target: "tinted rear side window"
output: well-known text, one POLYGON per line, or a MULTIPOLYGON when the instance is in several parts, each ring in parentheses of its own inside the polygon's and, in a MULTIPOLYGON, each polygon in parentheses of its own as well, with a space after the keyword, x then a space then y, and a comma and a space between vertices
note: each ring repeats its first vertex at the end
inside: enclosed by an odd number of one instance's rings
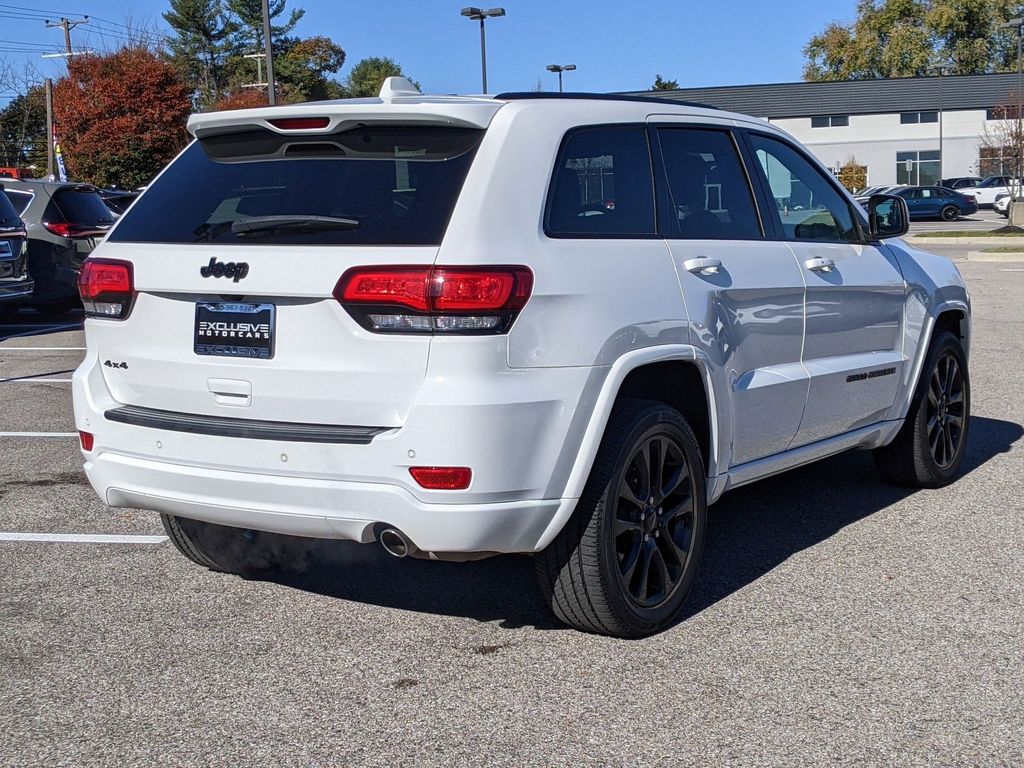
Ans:
POLYGON ((85 226, 109 226, 114 222, 110 211, 102 201, 97 192, 90 189, 62 189, 55 192, 43 218, 48 221, 58 220, 85 226))
POLYGON ((579 129, 570 134, 564 143, 556 165, 548 207, 546 233, 554 237, 617 237, 648 236, 656 234, 654 190, 649 147, 645 128, 641 126, 617 126, 579 129))
POLYGON ((195 141, 135 203, 109 237, 114 241, 182 243, 211 242, 228 245, 297 243, 303 244, 439 245, 484 131, 473 129, 421 126, 369 126, 320 136, 282 135, 263 129, 195 141), (267 228, 267 217, 292 218, 278 228, 267 228), (320 216, 334 221, 309 219, 320 216))
POLYGON ((723 131, 686 128, 659 128, 659 136, 674 217, 667 222, 670 236, 688 239, 753 239, 762 237, 762 233, 750 186, 731 135, 723 131))
POLYGON ((23 214, 31 201, 32 197, 30 193, 19 192, 10 190, 5 190, 5 197, 13 206, 19 216, 23 214))
POLYGON ((20 218, 18 213, 6 195, 0 195, 0 225, 8 224, 20 218))

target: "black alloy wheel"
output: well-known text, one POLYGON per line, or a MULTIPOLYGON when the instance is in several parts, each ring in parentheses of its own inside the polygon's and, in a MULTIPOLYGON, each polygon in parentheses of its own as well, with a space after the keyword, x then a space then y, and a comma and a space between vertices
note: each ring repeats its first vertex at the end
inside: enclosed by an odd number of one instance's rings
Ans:
POLYGON ((970 381, 966 355, 961 340, 947 329, 937 332, 931 344, 902 428, 890 443, 873 451, 876 466, 883 478, 895 483, 917 487, 936 488, 952 482, 959 474, 966 454, 970 423, 970 381))
POLYGON ((618 560, 618 573, 624 591, 634 603, 644 608, 654 608, 671 598, 681 583, 694 549, 694 500, 690 468, 681 446, 672 436, 655 431, 635 448, 620 476, 614 523, 615 548, 618 560))
POLYGON ((537 577, 546 600, 560 620, 579 629, 625 638, 642 637, 663 629, 677 620, 699 570, 707 519, 706 480, 701 448, 689 424, 680 413, 663 402, 633 399, 617 404, 608 423, 586 485, 572 516, 551 543, 535 555, 537 577))
POLYGON ((929 384, 927 400, 927 426, 928 442, 933 460, 940 469, 947 469, 958 456, 964 432, 965 406, 964 378, 957 358, 951 353, 946 353, 939 360, 933 371, 929 384))

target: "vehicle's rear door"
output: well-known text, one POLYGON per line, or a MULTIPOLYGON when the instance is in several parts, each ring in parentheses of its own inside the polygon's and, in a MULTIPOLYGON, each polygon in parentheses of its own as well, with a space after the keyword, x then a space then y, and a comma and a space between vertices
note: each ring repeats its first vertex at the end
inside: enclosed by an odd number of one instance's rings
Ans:
POLYGON ((748 141, 764 194, 773 200, 774 222, 786 244, 796 256, 806 288, 806 328, 802 359, 811 381, 807 404, 794 447, 836 435, 879 421, 893 404, 903 370, 902 337, 905 285, 897 260, 884 245, 863 241, 855 210, 827 173, 793 144, 777 136, 748 131, 748 141))
POLYGON ((431 333, 376 334, 362 326, 331 296, 344 272, 355 266, 432 264, 483 130, 440 126, 375 124, 328 135, 288 134, 249 128, 195 142, 167 169, 120 220, 96 256, 131 261, 137 296, 126 321, 90 321, 89 337, 104 362, 107 386, 118 403, 172 412, 318 424, 400 426, 424 378, 431 333))
POLYGON ((722 438, 731 448, 731 467, 786 450, 799 428, 809 384, 800 360, 804 329, 804 282, 799 265, 787 245, 766 236, 750 182, 750 175, 731 126, 707 121, 651 117, 657 162, 662 172, 662 227, 675 264, 689 320, 691 341, 706 353, 718 378, 715 391, 726 394, 728 418, 720 421, 728 431, 722 438))

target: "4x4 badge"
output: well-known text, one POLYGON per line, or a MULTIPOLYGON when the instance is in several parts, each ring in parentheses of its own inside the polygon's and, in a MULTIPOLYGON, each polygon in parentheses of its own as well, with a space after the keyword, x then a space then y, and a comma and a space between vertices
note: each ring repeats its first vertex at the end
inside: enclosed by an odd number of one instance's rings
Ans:
POLYGON ((210 277, 231 277, 235 283, 246 277, 249 270, 249 266, 247 262, 229 263, 218 262, 215 258, 211 258, 207 266, 201 267, 200 272, 201 276, 205 278, 210 277))

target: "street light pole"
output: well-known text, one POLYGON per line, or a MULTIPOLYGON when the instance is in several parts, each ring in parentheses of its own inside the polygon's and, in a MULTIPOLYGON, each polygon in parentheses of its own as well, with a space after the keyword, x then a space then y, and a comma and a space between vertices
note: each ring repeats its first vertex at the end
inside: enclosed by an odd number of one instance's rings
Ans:
POLYGON ((558 74, 559 84, 559 93, 563 92, 563 72, 568 71, 573 71, 577 68, 575 64, 557 65, 551 64, 546 67, 547 70, 558 74))
POLYGON ((464 7, 459 14, 473 21, 479 21, 480 29, 481 64, 482 86, 482 92, 486 94, 488 90, 487 83, 486 54, 485 20, 489 18, 505 16, 506 12, 504 8, 497 8, 483 9, 476 7, 464 7))
POLYGON ((944 169, 943 116, 944 97, 943 88, 943 76, 953 66, 949 63, 940 63, 930 68, 928 73, 937 73, 939 80, 938 124, 939 134, 939 183, 944 177, 944 169))
MULTIPOLYGON (((1022 34, 1024 34, 1024 18, 1019 17, 1010 20, 1000 25, 1000 29, 1015 29, 1017 33, 1017 80, 1016 151, 1016 192, 1012 200, 1015 202, 1021 198, 1021 178, 1024 173, 1024 137, 1022 137, 1022 110, 1024 110, 1024 97, 1022 85, 1022 34)), ((1013 209, 1016 205, 1011 205, 1010 221, 1013 225, 1015 221, 1013 209)))

